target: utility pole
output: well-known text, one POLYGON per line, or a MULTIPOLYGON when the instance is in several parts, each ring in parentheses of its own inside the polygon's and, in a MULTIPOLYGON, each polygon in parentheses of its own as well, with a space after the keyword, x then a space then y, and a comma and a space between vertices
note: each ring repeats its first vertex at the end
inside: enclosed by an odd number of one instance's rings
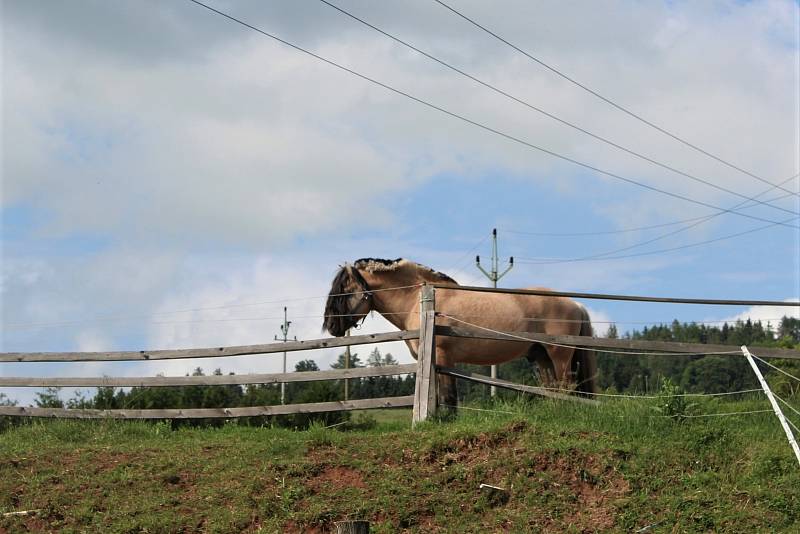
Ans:
MULTIPOLYGON (((287 320, 287 309, 288 308, 284 307, 284 322, 279 326, 282 333, 282 341, 287 343, 288 339, 288 333, 291 322, 287 320)), ((285 374, 287 373, 287 353, 283 351, 283 356, 282 373, 285 374)), ((285 404, 285 388, 286 384, 285 382, 281 382, 281 404, 285 404)), ((280 340, 277 335, 276 335, 274 340, 280 340)), ((295 342, 297 340, 296 335, 294 338, 295 342)))
MULTIPOLYGON (((495 227, 492 232, 492 247, 491 270, 488 272, 480 265, 480 255, 476 256, 476 266, 492 283, 495 289, 499 280, 513 268, 514 264, 513 255, 509 260, 509 266, 501 273, 499 273, 499 262, 497 242, 497 231, 495 227)), ((491 378, 497 378, 497 365, 491 365, 491 378)), ((496 396, 496 387, 491 385, 490 390, 492 397, 496 396)))

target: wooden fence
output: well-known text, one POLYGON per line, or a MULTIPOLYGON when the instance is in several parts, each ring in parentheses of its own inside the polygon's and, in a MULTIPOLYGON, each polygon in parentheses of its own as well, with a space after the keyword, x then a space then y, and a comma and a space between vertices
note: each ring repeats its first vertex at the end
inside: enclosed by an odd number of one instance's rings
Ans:
MULTIPOLYGON (((475 382, 556 399, 595 404, 594 400, 559 393, 435 365, 435 336, 444 336, 535 343, 555 343, 597 349, 685 354, 722 352, 735 357, 743 357, 732 346, 572 336, 536 334, 525 332, 495 332, 476 327, 461 327, 436 325, 435 292, 437 287, 447 290, 485 291, 622 300, 708 304, 778 304, 770 301, 730 301, 694 299, 672 299, 576 293, 562 293, 534 290, 503 290, 482 288, 426 285, 420 291, 420 329, 357 336, 253 345, 171 350, 109 352, 68 352, 0 353, 0 362, 52 362, 143 361, 194 358, 223 357, 290 352, 415 339, 419 341, 417 363, 390 366, 303 372, 212 376, 146 377, 0 377, 0 387, 156 387, 175 386, 268 384, 325 380, 336 380, 408 374, 416 374, 414 395, 407 396, 314 403, 226 408, 129 410, 125 409, 106 410, 18 407, 0 407, 0 416, 140 419, 228 418, 413 406, 412 420, 414 424, 432 417, 437 407, 436 374, 440 373, 475 382)), ((777 348, 760 348, 757 353, 762 357, 800 359, 800 351, 777 348)), ((778 303, 782 305, 798 305, 791 303, 778 303)))

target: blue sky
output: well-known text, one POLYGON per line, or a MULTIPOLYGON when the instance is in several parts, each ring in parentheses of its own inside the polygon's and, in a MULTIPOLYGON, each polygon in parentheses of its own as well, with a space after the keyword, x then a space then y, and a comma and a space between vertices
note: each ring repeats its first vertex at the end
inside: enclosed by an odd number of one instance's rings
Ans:
MULTIPOLYGON (((489 262, 491 228, 499 229, 501 257, 519 260, 501 284, 510 287, 541 285, 566 290, 662 295, 784 300, 800 297, 799 230, 779 226, 703 246, 616 260, 543 264, 523 264, 522 258, 576 258, 630 246, 674 229, 573 237, 522 235, 614 231, 709 215, 714 210, 627 184, 550 157, 435 112, 317 62, 186 2, 110 4, 85 0, 64 6, 5 4, 3 40, 2 318, 4 351, 141 349, 267 342, 277 333, 283 306, 288 305, 299 338, 318 337, 324 295, 339 263, 365 256, 406 257, 447 272, 463 283, 487 284, 472 263, 477 252, 489 262)), ((775 183, 798 173, 798 8, 795 2, 637 3, 610 1, 583 7, 577 18, 574 5, 507 3, 508 18, 478 2, 457 2, 455 6, 585 83, 720 156, 775 183)), ((507 133, 643 183, 714 206, 730 208, 742 200, 639 161, 475 85, 311 0, 292 4, 214 3, 220 8, 384 82, 507 133)), ((613 141, 749 197, 769 187, 691 150, 614 110, 427 1, 406 3, 341 2, 342 7, 481 78, 613 141)), ((247 357, 224 361, 71 365, 0 365, 0 375, 183 374, 196 365, 240 372, 276 370, 276 359, 247 357)), ((625 331, 626 321, 721 320, 745 315, 768 319, 788 311, 586 301, 601 332, 613 320, 625 331)), ((659 251, 746 231, 765 223, 726 213, 692 229, 625 253, 659 251)), ((770 221, 792 217, 786 212, 759 205, 743 212, 770 221)), ((796 195, 773 202, 784 210, 800 211, 796 195)), ((32 390, 5 390, 13 398, 29 403, 32 390)), ((364 327, 374 332, 389 328, 376 317, 364 327)), ((324 366, 335 354, 314 354, 324 366)), ((406 359, 401 345, 388 349, 406 359)), ((797 178, 784 186, 798 192, 797 178)))

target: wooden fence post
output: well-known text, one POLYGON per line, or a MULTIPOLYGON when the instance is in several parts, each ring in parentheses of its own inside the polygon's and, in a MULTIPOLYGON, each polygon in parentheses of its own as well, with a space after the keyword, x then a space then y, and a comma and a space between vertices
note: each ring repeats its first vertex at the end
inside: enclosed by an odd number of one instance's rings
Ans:
POLYGON ((419 422, 426 420, 435 413, 437 402, 435 363, 435 337, 434 333, 435 313, 435 288, 429 285, 424 285, 421 290, 420 311, 419 344, 417 357, 418 365, 416 377, 412 426, 419 422))

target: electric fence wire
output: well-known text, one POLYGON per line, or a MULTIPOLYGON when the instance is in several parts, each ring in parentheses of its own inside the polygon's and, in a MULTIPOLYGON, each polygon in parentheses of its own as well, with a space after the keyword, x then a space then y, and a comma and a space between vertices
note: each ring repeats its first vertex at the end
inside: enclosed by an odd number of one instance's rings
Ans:
POLYGON ((754 358, 770 367, 775 370, 789 377, 796 381, 800 382, 800 378, 799 378, 780 368, 761 358, 751 353, 754 358))
POLYGON ((756 200, 759 195, 752 197, 740 193, 664 163, 628 148, 613 141, 566 120, 527 101, 511 94, 427 52, 397 37, 338 6, 327 0, 318 0, 326 5, 404 46, 475 82, 490 90, 562 124, 635 157, 669 171, 716 189, 774 209, 795 215, 800 215, 793 211, 764 201, 756 200))
POLYGON ((197 0, 187 0, 192 3, 242 26, 265 36, 325 63, 375 85, 441 113, 494 134, 521 145, 594 172, 667 196, 716 210, 763 222, 795 228, 800 228, 785 221, 776 221, 726 209, 712 204, 650 185, 592 165, 543 147, 469 118, 427 101, 366 75, 261 29, 231 15, 197 0))
MULTIPOLYGON (((550 342, 538 339, 533 339, 506 332, 485 327, 459 319, 451 315, 437 312, 437 316, 449 319, 465 325, 492 333, 532 343, 540 343, 545 345, 552 346, 575 349, 581 349, 588 348, 577 345, 550 342)), ((656 356, 673 355, 676 353, 668 352, 654 352, 620 351, 604 348, 599 350, 605 353, 633 355, 649 355, 656 356)), ((690 356, 703 356, 714 355, 739 354, 741 350, 733 350, 729 351, 698 352, 688 353, 680 353, 681 355, 690 356)))
POLYGON ((773 396, 781 402, 792 411, 799 416, 800 416, 800 410, 799 410, 795 408, 787 401, 781 397, 777 395, 773 390, 772 392, 773 396))
POLYGON ((750 414, 771 413, 774 411, 770 410, 753 410, 751 411, 747 411, 727 412, 721 413, 699 414, 687 414, 665 415, 659 417, 674 418, 701 418, 710 417, 725 416, 746 415, 750 414))
MULTIPOLYGON (((433 0, 459 17, 485 32, 560 77, 633 118, 666 135, 686 146, 731 168, 769 185, 774 186, 775 184, 755 174, 727 161, 703 148, 671 132, 599 93, 577 80, 512 43, 487 27, 457 10, 441 0, 433 0)), ((778 187, 782 190, 795 196, 800 196, 800 193, 788 190, 783 187, 778 187)))
MULTIPOLYGON (((125 317, 98 319, 90 319, 28 325, 4 326, 5 331, 23 330, 27 329, 68 327, 81 324, 93 324, 137 321, 141 317, 133 316, 125 317)), ((153 325, 163 325, 246 322, 281 320, 284 316, 262 316, 256 317, 201 318, 182 320, 154 321, 145 321, 144 324, 153 325)), ((592 320, 591 324, 638 325, 668 326, 672 324, 676 319, 667 320, 639 321, 600 321, 592 320)), ((297 315, 293 316, 293 320, 310 319, 324 319, 330 317, 350 317, 361 316, 362 314, 351 313, 349 314, 329 314, 297 315)), ((569 319, 524 317, 520 320, 531 322, 544 322, 581 323, 582 319, 569 319)), ((692 320, 680 322, 683 324, 722 324, 726 323, 735 324, 736 321, 726 320, 692 320)), ((403 315, 413 315, 418 313, 417 311, 397 312, 373 312, 382 315, 396 316, 403 315)), ((483 317, 487 315, 473 314, 455 314, 454 316, 463 318, 476 317, 483 317)), ((783 317, 758 319, 759 322, 765 322, 780 321, 783 317)))

